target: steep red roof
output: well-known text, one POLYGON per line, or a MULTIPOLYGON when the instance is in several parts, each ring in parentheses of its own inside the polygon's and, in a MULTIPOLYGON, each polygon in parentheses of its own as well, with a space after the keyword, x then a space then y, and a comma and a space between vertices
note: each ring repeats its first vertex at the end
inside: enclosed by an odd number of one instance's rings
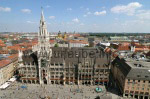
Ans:
POLYGON ((11 63, 11 60, 5 59, 6 60, 1 60, 0 63, 0 68, 5 66, 11 63))
POLYGON ((130 46, 128 45, 124 45, 126 46, 119 45, 117 50, 121 51, 122 50, 126 50, 126 51, 130 50, 130 46))

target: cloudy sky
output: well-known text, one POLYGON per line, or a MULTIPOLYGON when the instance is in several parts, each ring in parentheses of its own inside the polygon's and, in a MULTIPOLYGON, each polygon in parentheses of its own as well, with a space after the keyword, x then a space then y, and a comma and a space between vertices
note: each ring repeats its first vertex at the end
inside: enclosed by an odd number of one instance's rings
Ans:
POLYGON ((72 31, 81 32, 136 32, 134 33, 140 32, 138 33, 145 32, 150 32, 150 0, 0 0, 0 32, 6 31, 17 32, 38 32, 41 9, 41 5, 44 9, 44 13, 47 24, 48 30, 50 32, 56 32, 61 31, 74 32, 72 31))

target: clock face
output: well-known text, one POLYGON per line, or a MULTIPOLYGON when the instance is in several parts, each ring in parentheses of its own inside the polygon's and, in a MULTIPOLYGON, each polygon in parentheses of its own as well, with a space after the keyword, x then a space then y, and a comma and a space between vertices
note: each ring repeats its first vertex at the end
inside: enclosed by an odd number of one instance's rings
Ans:
POLYGON ((46 67, 46 60, 45 59, 41 59, 41 67, 46 67))

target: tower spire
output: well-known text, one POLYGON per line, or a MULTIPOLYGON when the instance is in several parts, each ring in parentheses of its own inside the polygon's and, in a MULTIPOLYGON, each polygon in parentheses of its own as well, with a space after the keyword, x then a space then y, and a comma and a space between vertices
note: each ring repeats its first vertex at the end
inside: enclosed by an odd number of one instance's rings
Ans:
POLYGON ((41 6, 41 17, 39 30, 38 37, 38 46, 39 46, 37 50, 38 50, 38 61, 39 67, 38 65, 39 71, 39 80, 40 84, 43 84, 44 82, 43 76, 44 77, 42 73, 42 68, 47 68, 48 64, 51 64, 47 62, 50 62, 52 53, 52 49, 50 48, 49 37, 49 33, 47 31, 46 21, 45 21, 43 12, 43 8, 41 6))
POLYGON ((45 21, 43 10, 43 7, 41 7, 41 21, 45 21))
POLYGON ((44 46, 45 42, 49 42, 49 32, 48 34, 47 29, 46 22, 44 18, 43 8, 41 6, 41 15, 40 24, 38 36, 40 37, 38 37, 39 43, 41 43, 42 46, 43 44, 44 46))

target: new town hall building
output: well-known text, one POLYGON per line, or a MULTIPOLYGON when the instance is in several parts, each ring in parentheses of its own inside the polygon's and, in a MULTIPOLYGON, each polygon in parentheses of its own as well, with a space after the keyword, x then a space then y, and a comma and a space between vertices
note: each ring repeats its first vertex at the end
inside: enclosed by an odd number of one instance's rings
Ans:
POLYGON ((43 11, 42 10, 41 17, 39 30, 38 37, 38 44, 35 46, 33 46, 32 50, 28 50, 23 52, 19 50, 19 64, 20 62, 19 69, 20 81, 24 83, 29 83, 50 84, 76 84, 81 85, 88 84, 93 85, 100 84, 105 85, 103 84, 108 84, 109 79, 110 63, 110 55, 104 52, 103 49, 94 47, 73 47, 75 48, 67 47, 51 47, 51 45, 49 42, 49 38, 50 36, 48 32, 47 33, 47 28, 43 13, 43 11))

